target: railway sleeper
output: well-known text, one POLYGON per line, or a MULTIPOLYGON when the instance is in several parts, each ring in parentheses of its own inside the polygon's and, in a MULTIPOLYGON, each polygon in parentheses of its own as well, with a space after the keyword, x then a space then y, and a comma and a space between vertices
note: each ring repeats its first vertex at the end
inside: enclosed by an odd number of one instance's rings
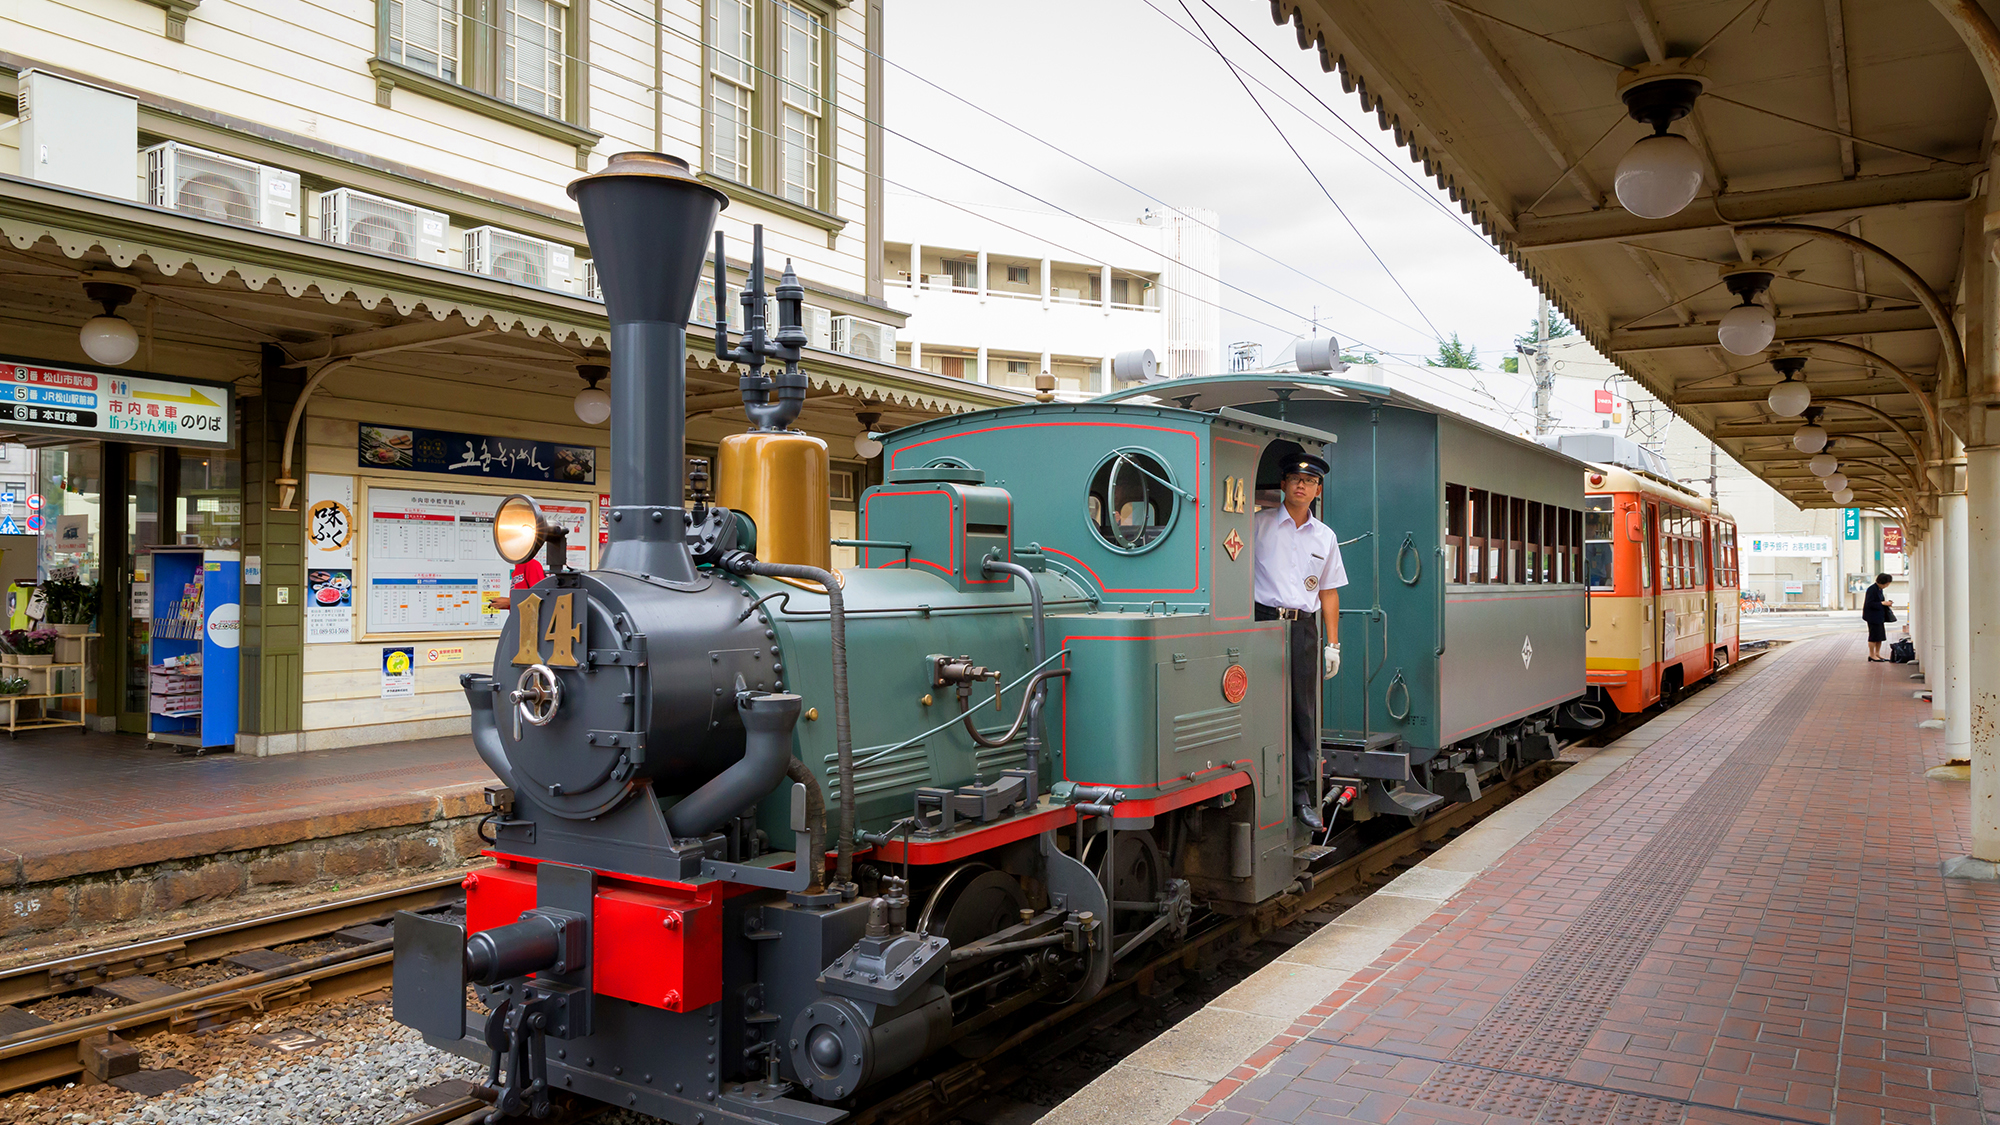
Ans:
POLYGON ((188 1034, 217 1030, 248 1016, 258 1016, 311 999, 314 991, 310 980, 278 980, 264 986, 216 998, 213 1002, 186 1005, 169 1014, 169 1029, 175 1033, 188 1034))

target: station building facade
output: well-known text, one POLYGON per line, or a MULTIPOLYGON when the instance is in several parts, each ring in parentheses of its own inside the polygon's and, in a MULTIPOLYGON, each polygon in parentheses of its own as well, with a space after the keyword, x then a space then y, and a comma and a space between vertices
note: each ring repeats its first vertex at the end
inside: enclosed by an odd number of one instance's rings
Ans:
MULTIPOLYGON (((159 561, 184 548, 233 578, 204 590, 202 632, 235 662, 232 734, 223 747, 265 754, 456 734, 466 729, 457 675, 490 661, 505 576, 481 539, 482 519, 509 492, 530 492, 574 525, 572 560, 594 559, 608 487, 608 430, 580 399, 607 363, 606 320, 567 183, 620 150, 651 149, 683 156, 726 194, 731 310, 758 223, 774 265, 792 260, 808 292, 810 395, 799 425, 831 445, 836 532, 873 471, 856 436, 944 413, 1027 400, 1025 394, 902 367, 866 345, 904 323, 880 278, 880 0, 672 0, 646 7, 587 0, 503 0, 477 9, 429 0, 367 0, 335 10, 297 0, 250 6, 211 0, 29 0, 0 15, 0 358, 0 431, 32 446, 42 531, 36 573, 98 583, 99 608, 84 715, 97 728, 189 736, 161 715, 161 646, 186 590, 161 586, 159 561)), ((717 362, 701 325, 715 319, 716 295, 704 286, 690 340, 689 455, 742 427, 734 368, 717 362)))

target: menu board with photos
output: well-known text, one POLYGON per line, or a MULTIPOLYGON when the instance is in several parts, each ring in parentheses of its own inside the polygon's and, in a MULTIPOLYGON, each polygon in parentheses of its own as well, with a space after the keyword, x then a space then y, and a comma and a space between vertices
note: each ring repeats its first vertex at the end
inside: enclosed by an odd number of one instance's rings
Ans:
MULTIPOLYGON (((368 633, 469 633, 500 629, 507 611, 492 604, 510 589, 511 568, 496 552, 492 537, 493 514, 501 498, 497 495, 373 488, 368 491, 365 553, 368 563, 365 617, 368 633)), ((542 501, 543 512, 568 530, 568 562, 575 568, 589 567, 589 501, 542 501)))

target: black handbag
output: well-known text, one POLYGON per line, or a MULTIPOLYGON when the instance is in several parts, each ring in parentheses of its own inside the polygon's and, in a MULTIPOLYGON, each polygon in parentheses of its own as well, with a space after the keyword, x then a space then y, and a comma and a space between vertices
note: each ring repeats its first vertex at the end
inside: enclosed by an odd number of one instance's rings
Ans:
POLYGON ((1895 623, 1898 619, 1892 608, 1885 604, 1883 607, 1883 622, 1886 624, 1891 623, 1895 623))

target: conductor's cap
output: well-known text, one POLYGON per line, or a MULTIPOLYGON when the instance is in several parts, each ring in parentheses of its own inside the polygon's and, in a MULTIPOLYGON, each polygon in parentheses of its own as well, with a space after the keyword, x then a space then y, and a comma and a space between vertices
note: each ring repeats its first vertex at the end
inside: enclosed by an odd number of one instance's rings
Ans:
POLYGON ((1323 480, 1329 474, 1330 468, 1327 462, 1317 456, 1302 451, 1286 455, 1280 462, 1281 475, 1306 474, 1323 480))

